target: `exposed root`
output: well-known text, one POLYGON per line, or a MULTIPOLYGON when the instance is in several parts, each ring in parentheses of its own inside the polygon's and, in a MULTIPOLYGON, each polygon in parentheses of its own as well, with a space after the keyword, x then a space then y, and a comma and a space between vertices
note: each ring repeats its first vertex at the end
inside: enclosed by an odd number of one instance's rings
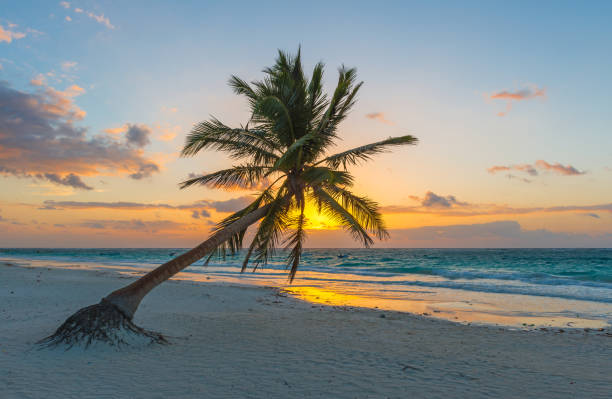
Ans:
POLYGON ((80 309, 66 320, 52 335, 37 342, 42 347, 54 347, 65 344, 67 350, 75 346, 81 346, 85 348, 97 343, 101 343, 120 348, 133 345, 168 344, 167 340, 159 333, 149 331, 137 326, 128 318, 113 304, 103 299, 100 303, 80 309))

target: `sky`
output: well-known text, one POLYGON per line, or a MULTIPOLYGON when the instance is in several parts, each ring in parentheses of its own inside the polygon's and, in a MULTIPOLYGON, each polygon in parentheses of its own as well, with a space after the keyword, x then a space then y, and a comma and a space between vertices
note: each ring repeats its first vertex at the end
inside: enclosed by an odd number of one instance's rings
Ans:
MULTIPOLYGON (((249 81, 263 77, 261 70, 274 62, 278 49, 295 52, 300 45, 307 72, 319 61, 326 63, 325 87, 331 91, 340 65, 356 67, 363 85, 356 105, 340 130, 339 151, 393 136, 412 134, 420 139, 418 146, 398 148, 354 169, 357 193, 366 194, 379 203, 391 236, 376 247, 612 247, 612 32, 612 3, 606 1, 476 2, 421 1, 351 2, 75 1, 0 1, 0 247, 190 247, 206 239, 213 225, 252 198, 252 190, 223 191, 200 187, 180 190, 178 184, 189 176, 232 166, 226 155, 209 151, 192 158, 180 158, 180 150, 192 125, 214 116, 232 127, 248 122, 247 102, 233 94, 226 81, 233 74, 249 81)), ((343 231, 311 211, 307 247, 348 247, 359 246, 343 231)))

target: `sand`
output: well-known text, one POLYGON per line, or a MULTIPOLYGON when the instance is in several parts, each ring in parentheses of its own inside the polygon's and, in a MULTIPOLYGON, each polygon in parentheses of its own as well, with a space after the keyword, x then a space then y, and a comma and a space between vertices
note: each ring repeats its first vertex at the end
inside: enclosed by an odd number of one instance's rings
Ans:
POLYGON ((404 313, 315 305, 286 296, 274 289, 182 281, 168 281, 146 297, 134 319, 137 325, 164 333, 173 344, 167 346, 137 347, 118 351, 108 348, 38 350, 34 343, 52 332, 68 316, 80 307, 98 302, 105 294, 127 283, 129 278, 109 271, 73 270, 17 267, 3 264, 0 268, 0 398, 396 398, 532 398, 609 398, 612 391, 612 338, 604 332, 576 330, 552 331, 515 331, 501 328, 463 325, 404 313))

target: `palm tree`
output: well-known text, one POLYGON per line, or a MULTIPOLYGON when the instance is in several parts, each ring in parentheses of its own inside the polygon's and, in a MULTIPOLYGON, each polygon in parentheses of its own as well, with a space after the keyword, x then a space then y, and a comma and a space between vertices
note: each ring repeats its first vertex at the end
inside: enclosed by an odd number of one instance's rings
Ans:
POLYGON ((307 219, 305 215, 306 202, 313 204, 332 221, 341 226, 367 248, 373 243, 373 237, 383 240, 388 234, 376 202, 350 191, 354 178, 346 169, 394 146, 416 144, 418 140, 412 136, 393 137, 328 156, 329 149, 338 139, 338 126, 344 120, 355 103, 357 94, 363 82, 356 83, 356 69, 340 67, 337 85, 330 97, 323 92, 323 63, 316 64, 309 79, 304 75, 299 49, 295 57, 280 51, 274 65, 263 70, 264 79, 250 84, 233 75, 229 82, 235 93, 246 97, 251 113, 249 123, 239 128, 231 128, 214 118, 196 125, 187 137, 182 156, 193 156, 204 150, 210 149, 225 152, 239 163, 230 168, 190 179, 181 183, 181 188, 199 185, 217 188, 243 187, 248 188, 266 182, 266 187, 258 193, 251 204, 220 221, 211 236, 195 248, 162 265, 125 287, 111 293, 98 304, 82 309, 69 318, 53 335, 41 341, 48 345, 86 343, 100 340, 118 344, 125 343, 125 331, 159 342, 165 342, 161 335, 138 328, 131 321, 141 301, 152 289, 203 257, 236 252, 241 249, 247 228, 259 221, 242 266, 243 272, 251 261, 254 269, 265 264, 279 244, 284 244, 288 251, 287 262, 290 282, 295 277, 306 237, 307 219))

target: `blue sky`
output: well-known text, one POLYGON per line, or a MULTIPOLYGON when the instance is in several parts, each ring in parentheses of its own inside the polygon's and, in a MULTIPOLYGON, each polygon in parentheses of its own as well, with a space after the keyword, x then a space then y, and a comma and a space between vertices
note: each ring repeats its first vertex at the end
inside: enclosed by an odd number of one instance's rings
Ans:
MULTIPOLYGON (((214 115, 230 125, 246 122, 246 104, 225 85, 231 73, 249 80, 261 77, 260 70, 272 63, 278 48, 294 52, 301 44, 307 70, 320 60, 326 62, 327 87, 332 88, 336 68, 342 64, 358 67, 359 78, 366 81, 357 106, 341 131, 345 148, 408 132, 420 138, 419 146, 389 154, 357 171, 359 191, 367 192, 385 207, 412 207, 410 212, 388 214, 391 227, 399 229, 512 221, 526 229, 568 234, 588 234, 600 240, 612 233, 611 205, 612 195, 611 75, 612 65, 612 2, 383 2, 150 2, 89 1, 55 2, 4 2, 0 16, 0 78, 13 92, 33 94, 53 88, 87 115, 73 124, 86 130, 86 137, 109 134, 105 131, 134 125, 146 128, 151 140, 143 148, 131 146, 129 156, 158 165, 160 170, 137 182, 115 163, 116 172, 80 172, 73 159, 65 170, 58 166, 56 181, 24 177, 40 173, 31 163, 20 168, 21 177, 8 172, 0 177, 5 192, 0 195, 0 215, 6 220, 28 225, 32 207, 46 200, 164 202, 188 202, 202 199, 227 200, 243 194, 207 190, 177 191, 177 183, 191 172, 211 171, 231 164, 220 153, 187 160, 176 156, 191 125, 214 115), (429 209, 423 204, 429 192, 443 198, 453 196, 459 201, 429 209), (68 174, 75 173, 91 190, 79 190, 66 184, 68 174), (588 207, 570 211, 525 211, 527 208, 588 207), (469 209, 471 216, 458 217, 452 212, 469 209), (487 172, 496 165, 508 168, 497 173, 487 172), (525 172, 530 164, 537 174, 525 172)), ((108 216, 93 208, 90 215, 35 215, 39 223, 70 225, 108 216)), ((193 223, 184 216, 163 215, 176 223, 193 223)), ((31 237, 33 232, 21 226, 16 236, 31 237)))

